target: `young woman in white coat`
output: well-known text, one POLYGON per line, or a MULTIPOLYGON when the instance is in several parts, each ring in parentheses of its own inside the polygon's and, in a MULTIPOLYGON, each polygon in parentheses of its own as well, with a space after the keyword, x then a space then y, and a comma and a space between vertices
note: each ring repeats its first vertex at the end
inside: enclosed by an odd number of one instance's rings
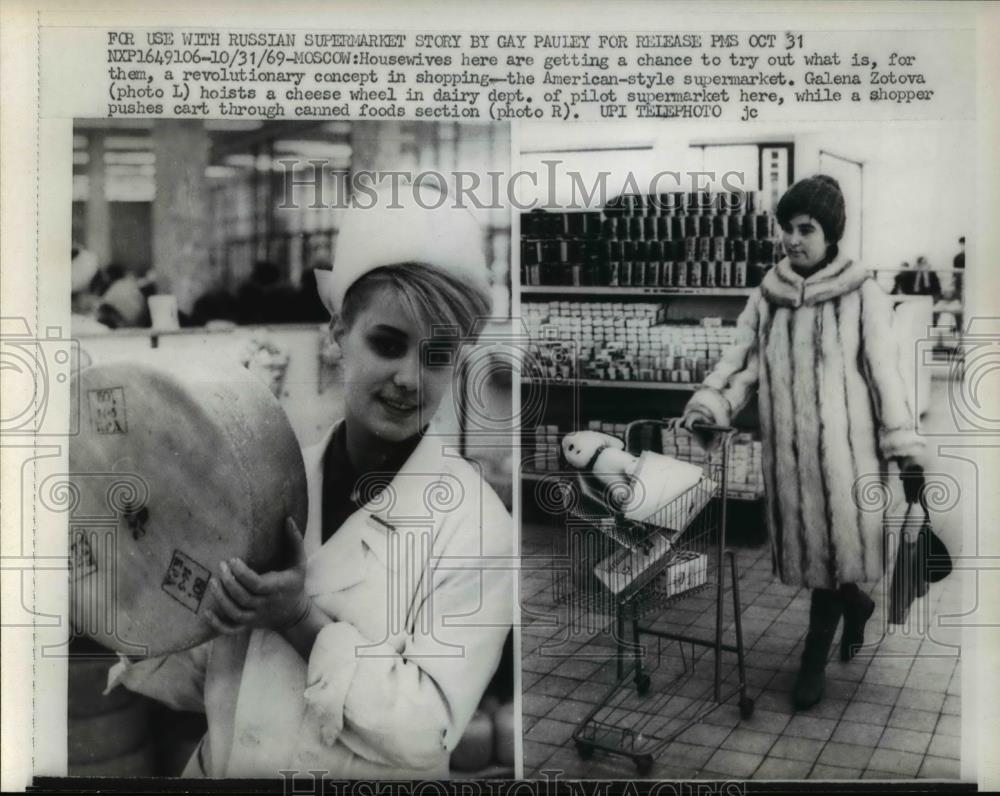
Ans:
POLYGON ((857 496, 863 479, 885 479, 889 459, 899 463, 907 500, 912 501, 922 487, 921 442, 915 431, 911 402, 900 369, 900 353, 892 327, 892 307, 888 298, 863 266, 840 255, 837 246, 845 227, 845 203, 837 181, 821 174, 796 183, 782 197, 776 211, 787 256, 768 272, 759 288, 754 289, 737 323, 737 339, 687 405, 683 423, 689 428, 702 421, 727 426, 757 392, 762 446, 767 520, 775 572, 783 583, 811 588, 810 621, 792 700, 798 709, 808 708, 823 698, 825 665, 837 627, 843 616, 840 659, 850 661, 864 641, 864 627, 874 610, 874 602, 857 584, 878 580, 883 574, 883 516, 863 506, 857 496))
POLYGON ((427 426, 450 393, 458 344, 491 309, 482 233, 470 213, 436 191, 408 187, 345 211, 330 272, 318 274, 318 291, 333 316, 333 332, 341 348, 345 414, 318 445, 304 451, 311 505, 305 534, 288 521, 289 567, 259 574, 238 560, 219 563, 204 616, 219 634, 213 641, 179 654, 114 667, 109 678, 180 709, 205 711, 209 730, 185 771, 186 776, 272 777, 320 770, 333 778, 428 779, 448 776, 448 761, 498 665, 513 614, 512 524, 504 505, 477 471, 427 426))

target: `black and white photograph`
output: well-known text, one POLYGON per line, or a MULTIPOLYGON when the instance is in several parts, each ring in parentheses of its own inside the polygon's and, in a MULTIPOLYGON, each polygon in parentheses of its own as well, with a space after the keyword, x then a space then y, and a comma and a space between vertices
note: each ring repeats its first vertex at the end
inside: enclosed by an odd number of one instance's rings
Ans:
POLYGON ((959 435, 954 409, 969 374, 955 354, 961 341, 965 244, 971 218, 971 126, 959 123, 904 125, 810 125, 734 130, 688 127, 586 125, 571 135, 541 124, 521 128, 520 168, 547 174, 534 197, 541 208, 521 213, 521 310, 539 355, 521 385, 523 416, 536 422, 522 433, 522 649, 525 776, 557 770, 576 778, 879 780, 960 778, 961 638, 954 620, 969 609, 950 558, 959 555, 977 485, 974 472, 938 451, 941 435, 959 435))
POLYGON ((69 442, 73 636, 69 639, 68 772, 71 776, 280 778, 322 769, 336 779, 428 779, 514 776, 514 720, 511 364, 490 342, 510 325, 509 212, 503 207, 469 207, 448 191, 446 177, 507 170, 510 135, 501 125, 81 120, 74 123, 73 180, 72 323, 78 346, 79 433, 69 442), (409 175, 409 182, 377 182, 390 172, 409 175))
POLYGON ((1000 246, 1000 83, 1000 7, 974 0, 769 1, 467 2, 463 0, 303 3, 6 0, 0 6, 0 658, 0 791, 144 791, 524 796, 858 790, 967 792, 997 788, 998 643, 1000 310, 991 253, 1000 246))

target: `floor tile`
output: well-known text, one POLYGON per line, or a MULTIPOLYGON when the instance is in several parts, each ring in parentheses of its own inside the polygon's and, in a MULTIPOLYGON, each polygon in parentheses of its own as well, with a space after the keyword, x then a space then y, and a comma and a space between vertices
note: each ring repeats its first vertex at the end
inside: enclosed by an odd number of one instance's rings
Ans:
POLYGON ((521 675, 521 683, 522 693, 532 688, 546 676, 544 673, 533 672, 525 670, 522 670, 521 675))
POLYGON ((935 734, 940 734, 949 735, 957 737, 961 737, 961 721, 959 716, 941 715, 935 728, 935 734))
POLYGON ((765 592, 755 599, 752 607, 758 606, 783 610, 787 608, 792 600, 791 595, 787 594, 765 592))
POLYGON ((575 728, 575 724, 542 718, 525 734, 526 739, 559 746, 563 745, 570 739, 575 728))
POLYGON ((752 775, 755 780, 794 780, 805 779, 809 774, 812 765, 812 761, 807 761, 768 757, 763 762, 752 775))
POLYGON ((938 719, 938 714, 933 712, 909 709, 898 705, 893 710, 887 723, 891 727, 927 732, 933 732, 938 719))
POLYGON ((928 755, 924 759, 919 772, 920 778, 943 779, 958 779, 960 776, 960 765, 958 760, 954 759, 938 757, 928 755))
POLYGON ((578 658, 562 658, 556 659, 556 666, 551 671, 560 676, 572 678, 579 680, 587 680, 601 664, 599 662, 584 659, 578 658))
POLYGON ((934 734, 927 751, 928 755, 956 759, 960 758, 961 743, 958 737, 939 734, 934 734))
POLYGON ((835 720, 799 714, 793 717, 783 732, 784 736, 813 739, 823 741, 829 739, 837 725, 835 720))
MULTIPOLYGON (((549 779, 562 778, 570 779, 582 777, 587 765, 587 761, 582 760, 573 748, 562 747, 552 755, 539 767, 539 771, 546 771, 549 779)), ((626 762, 623 758, 609 758, 605 759, 613 759, 616 764, 624 766, 626 762)), ((540 772, 535 778, 543 778, 540 772)), ((602 754, 595 751, 595 755, 602 754)))
POLYGON ((569 678, 562 677, 558 675, 550 674, 545 676, 531 687, 530 692, 555 697, 563 697, 572 692, 579 687, 579 681, 569 678))
POLYGON ((672 765, 692 766, 696 769, 701 769, 716 750, 712 748, 678 741, 674 741, 667 746, 660 755, 660 759, 672 765))
POLYGON ((525 768, 536 768, 541 765, 561 747, 551 745, 532 741, 525 739, 523 742, 523 752, 525 768))
POLYGON ((781 733, 787 725, 791 718, 790 714, 760 708, 756 706, 753 716, 749 719, 742 722, 740 726, 746 728, 762 732, 775 733, 781 733))
POLYGON ((848 700, 832 698, 827 694, 819 703, 808 709, 808 715, 816 717, 825 718, 836 720, 840 718, 845 711, 849 703, 848 700))
POLYGON ((936 656, 925 656, 916 658, 910 671, 911 676, 929 676, 937 678, 940 680, 946 679, 950 680, 957 662, 955 658, 936 656))
MULTIPOLYGON (((867 681, 870 668, 863 662, 856 659, 850 662, 844 663, 837 661, 832 661, 827 665, 826 672, 827 679, 838 680, 844 680, 854 682, 867 681)), ((902 672, 895 676, 899 683, 889 683, 892 684, 900 684, 905 677, 905 672, 902 672)))
POLYGON ((868 684, 901 687, 906 682, 907 674, 906 670, 901 670, 870 667, 868 671, 864 674, 863 682, 868 684))
POLYGON ((703 723, 712 724, 716 726, 733 728, 742 723, 738 707, 734 705, 723 705, 710 713, 703 719, 703 723))
POLYGON ((910 752, 923 755, 926 751, 932 738, 931 733, 903 729, 891 727, 886 729, 879 743, 880 747, 910 752))
POLYGON ((571 723, 575 725, 583 721, 592 710, 594 706, 592 704, 571 699, 562 699, 546 714, 546 718, 567 722, 571 723))
POLYGON ((854 700, 847 707, 842 716, 843 720, 871 724, 885 724, 893 709, 892 707, 858 700, 854 700))
POLYGON ((841 720, 831 739, 836 742, 864 745, 874 747, 878 742, 884 730, 883 726, 841 720))
POLYGON ((577 681, 576 687, 572 692, 573 698, 593 704, 597 704, 606 698, 609 690, 609 686, 601 682, 593 682, 577 681))
POLYGON ((790 695, 797 677, 797 665, 790 669, 776 670, 774 675, 767 687, 768 690, 781 692, 790 695))
POLYGON ((718 748, 733 729, 726 727, 721 727, 703 723, 695 725, 683 733, 678 739, 684 742, 695 744, 712 748, 718 748))
POLYGON ((771 711, 782 713, 790 713, 792 709, 791 696, 789 692, 780 692, 769 689, 766 689, 755 699, 756 707, 771 711))
POLYGON ((777 757, 812 762, 816 760, 821 752, 824 745, 823 741, 805 738, 794 737, 787 735, 783 735, 776 742, 769 753, 769 757, 777 757))
POLYGON ((942 710, 943 713, 949 715, 961 715, 961 697, 952 695, 946 695, 942 710))
POLYGON ((856 780, 861 778, 862 770, 821 764, 817 764, 812 770, 809 776, 809 780, 856 780))
POLYGON ((760 732, 741 727, 734 730, 722 743, 722 748, 765 756, 779 736, 775 733, 760 732))
POLYGON ((522 712, 526 715, 538 717, 542 717, 548 714, 548 712, 560 702, 560 698, 534 692, 524 694, 522 701, 522 712))
POLYGON ((909 777, 915 776, 918 772, 923 759, 922 755, 890 749, 878 748, 873 752, 868 768, 880 771, 886 771, 898 776, 909 777))
POLYGON ((720 749, 710 758, 705 768, 731 777, 744 778, 750 777, 761 763, 764 756, 757 754, 753 754, 725 749, 720 749))
POLYGON ((944 694, 947 690, 947 680, 931 674, 921 674, 917 675, 910 673, 904 683, 904 686, 909 689, 922 690, 944 694))
POLYGON ((898 687, 862 682, 858 687, 853 697, 856 700, 882 705, 894 706, 902 689, 898 687))
POLYGON ((562 658, 542 656, 534 654, 530 654, 523 657, 521 662, 522 670, 544 674, 550 672, 557 667, 560 663, 565 662, 562 658))
POLYGON ((827 679, 825 687, 825 699, 851 700, 857 698, 857 693, 859 689, 859 684, 853 681, 845 680, 827 679))
POLYGON ((873 747, 860 745, 835 742, 830 741, 823 749, 817 761, 820 764, 863 770, 867 765, 874 752, 873 747))

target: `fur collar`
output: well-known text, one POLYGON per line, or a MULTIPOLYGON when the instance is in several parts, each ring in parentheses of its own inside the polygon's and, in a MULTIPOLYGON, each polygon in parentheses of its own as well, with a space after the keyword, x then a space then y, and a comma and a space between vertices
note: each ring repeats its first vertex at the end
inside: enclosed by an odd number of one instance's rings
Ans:
POLYGON ((838 297, 855 290, 870 276, 867 270, 860 264, 839 255, 834 260, 806 279, 795 272, 787 258, 783 259, 765 275, 761 287, 763 295, 770 303, 785 306, 796 307, 814 305, 838 297))

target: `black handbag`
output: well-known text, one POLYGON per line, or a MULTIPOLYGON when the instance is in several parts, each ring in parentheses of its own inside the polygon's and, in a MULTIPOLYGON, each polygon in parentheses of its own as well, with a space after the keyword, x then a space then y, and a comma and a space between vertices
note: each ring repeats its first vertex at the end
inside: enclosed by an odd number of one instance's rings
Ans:
POLYGON ((920 505, 923 510, 923 519, 915 540, 904 534, 911 510, 916 503, 909 503, 900 531, 901 535, 891 580, 887 613, 889 624, 905 624, 914 599, 926 595, 930 583, 942 581, 952 570, 951 556, 942 539, 933 531, 926 502, 921 498, 920 505))

